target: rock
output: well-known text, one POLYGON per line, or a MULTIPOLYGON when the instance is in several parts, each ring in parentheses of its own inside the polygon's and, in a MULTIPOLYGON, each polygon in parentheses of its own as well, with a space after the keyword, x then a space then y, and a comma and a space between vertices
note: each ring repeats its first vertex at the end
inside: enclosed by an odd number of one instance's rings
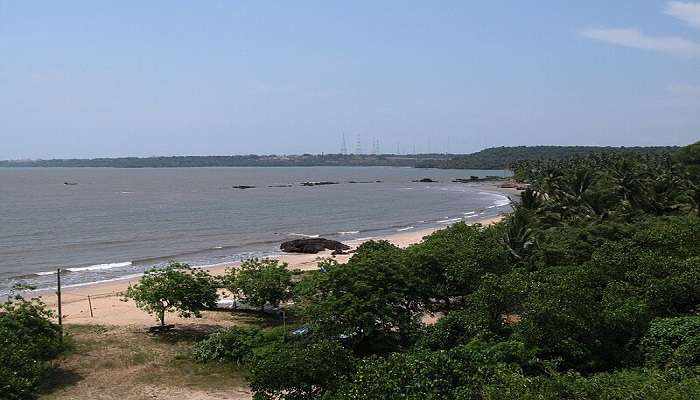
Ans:
POLYGON ((281 250, 285 252, 298 253, 307 253, 314 254, 326 250, 342 251, 349 250, 350 246, 344 244, 338 241, 321 238, 307 238, 303 239, 299 239, 283 242, 280 247, 281 250))
POLYGON ((456 178, 452 180, 452 182, 457 183, 466 183, 475 182, 479 180, 479 177, 477 176, 470 176, 470 178, 469 179, 463 178, 456 178))
POLYGON ((411 182, 428 183, 435 183, 439 182, 429 178, 424 178, 419 180, 414 180, 411 182))
POLYGON ((242 185, 238 185, 236 186, 232 186, 232 188, 237 189, 246 189, 255 188, 255 186, 242 185))
POLYGON ((321 182, 302 182, 301 185, 304 186, 311 186, 330 185, 339 184, 339 182, 323 181, 319 181, 321 182))

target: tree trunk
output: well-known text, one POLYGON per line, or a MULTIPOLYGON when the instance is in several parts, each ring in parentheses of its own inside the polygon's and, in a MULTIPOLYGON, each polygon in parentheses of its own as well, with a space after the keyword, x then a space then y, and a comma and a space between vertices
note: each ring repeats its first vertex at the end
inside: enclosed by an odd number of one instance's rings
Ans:
POLYGON ((164 314, 166 313, 162 312, 159 314, 160 324, 161 322, 161 327, 164 327, 165 326, 164 319, 164 314))

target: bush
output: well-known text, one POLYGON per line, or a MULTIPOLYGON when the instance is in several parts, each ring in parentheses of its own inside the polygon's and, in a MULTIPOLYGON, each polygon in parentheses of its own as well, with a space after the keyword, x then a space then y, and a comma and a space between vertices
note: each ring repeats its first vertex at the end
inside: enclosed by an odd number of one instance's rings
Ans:
POLYGON ((658 366, 671 365, 689 366, 694 365, 700 365, 700 316, 688 316, 682 317, 659 319, 653 321, 641 344, 642 351, 648 363, 658 366))
POLYGON ((239 364, 245 361, 252 354, 254 347, 259 346, 263 340, 263 336, 259 328, 239 327, 233 327, 215 332, 202 341, 194 345, 193 354, 196 360, 201 362, 214 361, 223 361, 234 362, 239 364))
POLYGON ((250 361, 250 372, 249 379, 251 387, 255 394, 254 399, 259 400, 277 399, 298 400, 320 399, 326 392, 335 390, 338 385, 353 371, 355 362, 353 356, 336 341, 322 340, 317 342, 305 343, 287 343, 277 342, 255 349, 250 361))
POLYGON ((64 348, 60 328, 50 320, 54 315, 39 301, 17 298, 9 302, 0 305, 0 393, 3 399, 26 399, 35 397, 37 388, 47 371, 47 361, 57 356, 64 348))

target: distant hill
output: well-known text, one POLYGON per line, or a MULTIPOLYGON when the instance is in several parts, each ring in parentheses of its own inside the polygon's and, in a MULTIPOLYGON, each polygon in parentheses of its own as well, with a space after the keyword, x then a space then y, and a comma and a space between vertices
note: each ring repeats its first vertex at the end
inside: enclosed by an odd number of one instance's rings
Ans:
POLYGON ((516 161, 523 160, 558 159, 564 159, 592 153, 662 153, 671 152, 678 149, 678 147, 665 146, 653 147, 610 147, 588 146, 518 146, 514 147, 500 147, 490 148, 471 154, 454 156, 449 159, 437 160, 420 160, 416 166, 422 168, 463 169, 508 169, 510 165, 516 161))

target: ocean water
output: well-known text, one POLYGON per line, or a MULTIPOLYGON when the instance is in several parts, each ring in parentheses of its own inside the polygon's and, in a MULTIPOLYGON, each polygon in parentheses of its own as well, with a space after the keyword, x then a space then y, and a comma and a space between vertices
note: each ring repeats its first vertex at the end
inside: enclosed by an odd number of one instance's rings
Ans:
POLYGON ((451 183, 451 179, 471 176, 504 175, 504 171, 434 170, 388 167, 330 167, 258 168, 233 168, 112 169, 104 168, 0 168, 0 295, 6 295, 13 284, 21 282, 44 288, 54 287, 56 268, 65 269, 63 284, 69 286, 138 275, 148 268, 176 260, 199 266, 279 253, 279 244, 283 241, 306 236, 318 236, 341 240, 373 237, 496 215, 509 209, 509 201, 504 195, 479 185, 451 183), (300 186, 305 181, 333 181, 341 184, 322 186, 300 186), (434 179, 439 183, 416 183, 411 181, 426 177, 434 179), (253 185, 253 189, 232 189, 236 185, 253 185), (289 187, 268 187, 276 185, 293 185, 289 187), (372 183, 347 183, 351 181, 372 183))

